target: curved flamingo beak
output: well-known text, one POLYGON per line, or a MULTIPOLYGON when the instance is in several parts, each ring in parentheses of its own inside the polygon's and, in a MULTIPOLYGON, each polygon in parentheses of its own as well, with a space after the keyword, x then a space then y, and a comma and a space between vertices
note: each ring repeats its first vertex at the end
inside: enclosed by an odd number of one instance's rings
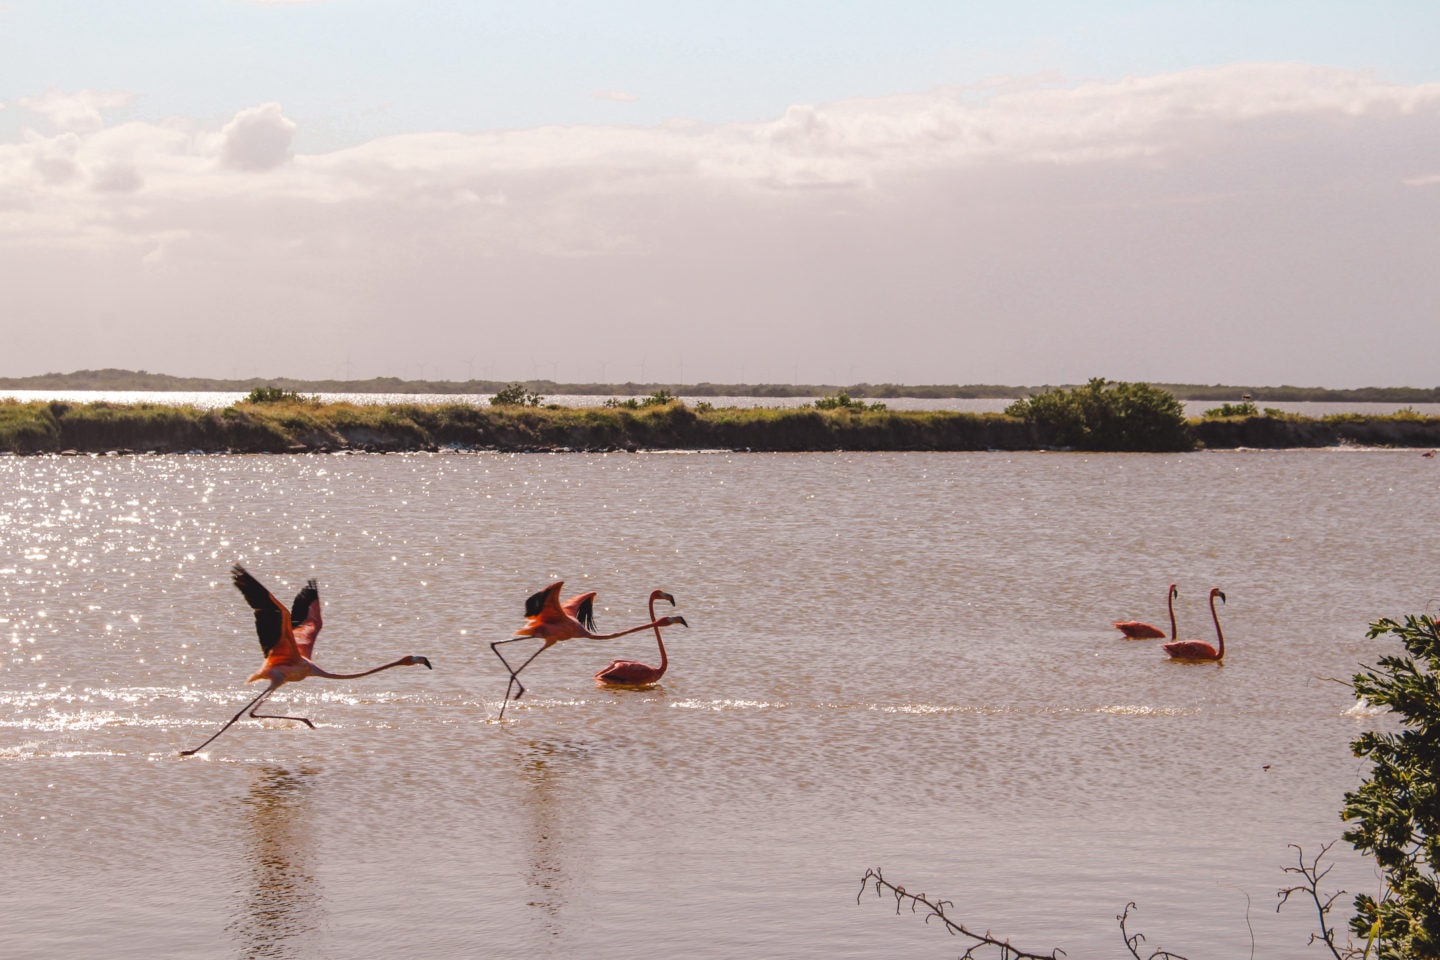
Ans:
POLYGON ((420 656, 412 657, 412 664, 423 664, 428 669, 433 669, 430 661, 426 657, 420 656))
POLYGON ((677 623, 688 628, 688 624, 683 616, 676 616, 666 618, 673 624, 677 623))

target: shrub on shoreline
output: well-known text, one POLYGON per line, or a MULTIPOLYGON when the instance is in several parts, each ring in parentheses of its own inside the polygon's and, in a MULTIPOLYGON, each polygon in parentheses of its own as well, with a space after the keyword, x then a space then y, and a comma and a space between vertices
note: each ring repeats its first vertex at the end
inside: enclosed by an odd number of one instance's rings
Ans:
POLYGON ((1170 392, 1142 383, 1111 382, 1103 378, 1092 378, 1086 386, 1073 389, 1049 389, 1011 404, 1004 412, 1036 426, 1053 445, 1088 451, 1174 452, 1194 449, 1196 442, 1188 427, 1182 404, 1170 392))
POLYGON ((1098 451, 1168 452, 1195 448, 1361 446, 1440 447, 1440 419, 1403 412, 1391 417, 1252 417, 1178 420, 1172 397, 1142 385, 1114 385, 1099 380, 1081 391, 1052 391, 1014 405, 1006 414, 891 410, 859 400, 820 407, 690 407, 674 397, 610 406, 325 403, 302 397, 237 404, 218 410, 168 404, 0 400, 0 451, 20 454, 117 451, 288 452, 348 450, 405 451, 449 447, 492 450, 721 449, 780 452, 835 451, 955 451, 1072 449, 1098 451))

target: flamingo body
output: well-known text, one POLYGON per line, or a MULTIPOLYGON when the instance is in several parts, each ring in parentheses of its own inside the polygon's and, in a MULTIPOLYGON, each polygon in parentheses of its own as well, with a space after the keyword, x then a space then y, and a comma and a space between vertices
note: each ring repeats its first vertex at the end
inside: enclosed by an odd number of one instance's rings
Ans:
MULTIPOLYGON (((1162 638, 1166 635, 1158 628, 1147 623, 1135 620, 1117 621, 1113 624, 1127 639, 1151 639, 1162 638)), ((1173 602, 1178 593, 1176 584, 1171 583, 1167 592, 1167 604, 1171 625, 1170 638, 1173 642, 1176 638, 1176 625, 1173 602)))
POLYGON ((1209 604, 1217 635, 1217 646, 1212 646, 1207 642, 1196 640, 1175 641, 1163 644, 1162 648, 1173 660, 1188 661, 1221 661, 1224 655, 1224 640, 1215 606, 1215 600, 1217 595, 1223 604, 1226 599, 1225 594, 1217 587, 1210 591, 1209 604))
MULTIPOLYGON (((659 626, 655 626, 654 630, 660 655, 660 664, 656 666, 633 660, 616 659, 594 676, 597 683, 604 685, 624 685, 637 686, 657 683, 664 675, 668 667, 668 661, 659 626)), ((675 601, 672 595, 660 590, 653 590, 649 600, 650 620, 655 621, 654 603, 659 599, 664 599, 674 605, 675 601)), ((688 626, 682 616, 677 622, 688 626)))
POLYGON ((291 609, 287 608, 238 563, 232 570, 232 580, 254 611, 257 634, 265 660, 261 667, 247 682, 268 681, 267 687, 199 747, 181 752, 186 756, 196 754, 247 713, 253 718, 289 719, 301 722, 313 729, 314 723, 306 717, 282 715, 263 715, 256 712, 261 703, 283 684, 299 682, 312 675, 332 679, 354 679, 399 666, 420 665, 431 668, 429 660, 422 656, 409 656, 359 673, 339 674, 327 671, 310 659, 323 622, 317 583, 312 578, 297 595, 291 609))
POLYGON ((525 606, 525 624, 516 630, 514 637, 490 643, 492 649, 511 675, 500 713, 502 719, 512 688, 516 690, 514 698, 519 701, 526 689, 517 675, 541 653, 557 643, 572 639, 613 639, 646 629, 685 622, 682 617, 670 616, 612 633, 602 634, 595 632, 593 613, 594 592, 585 593, 561 602, 560 597, 563 581, 557 581, 527 598, 525 606), (500 645, 528 638, 539 638, 544 644, 516 668, 512 668, 499 649, 500 645))
POLYGON ((1118 621, 1113 624, 1127 639, 1149 639, 1162 638, 1167 635, 1161 630, 1147 623, 1135 620, 1128 621, 1118 621))

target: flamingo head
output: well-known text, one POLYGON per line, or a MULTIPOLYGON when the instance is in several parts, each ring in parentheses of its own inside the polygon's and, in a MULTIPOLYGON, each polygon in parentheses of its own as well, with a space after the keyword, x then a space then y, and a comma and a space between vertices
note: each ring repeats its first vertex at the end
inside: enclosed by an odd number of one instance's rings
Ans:
POLYGON ((418 664, 423 665, 428 669, 433 669, 429 659, 423 656, 406 656, 402 662, 406 665, 414 665, 418 664))
POLYGON ((1226 597, 1224 593, 1218 588, 1212 588, 1210 595, 1212 599, 1218 597, 1222 603, 1226 602, 1226 597))
POLYGON ((649 599, 651 603, 660 600, 668 601, 672 606, 677 605, 674 598, 669 592, 657 589, 652 591, 649 599))
POLYGON ((1174 599, 1178 597, 1178 591, 1177 584, 1173 583, 1169 585, 1169 598, 1174 599))
POLYGON ((677 624, 688 627, 688 623, 683 616, 676 615, 663 618, 661 622, 665 625, 670 625, 677 624))

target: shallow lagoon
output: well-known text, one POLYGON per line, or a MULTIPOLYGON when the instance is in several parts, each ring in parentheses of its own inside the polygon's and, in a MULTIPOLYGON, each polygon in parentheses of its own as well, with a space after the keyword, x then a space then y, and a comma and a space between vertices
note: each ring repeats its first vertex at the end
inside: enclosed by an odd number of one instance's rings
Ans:
MULTIPOLYGON (((1114 917, 1130 899, 1150 943, 1190 955, 1247 955, 1253 927, 1257 955, 1300 955, 1315 920, 1298 905, 1273 912, 1293 849, 1338 839, 1340 796, 1364 774, 1347 743, 1371 718, 1338 682, 1382 650, 1363 636, 1369 620, 1434 607, 1440 468, 1414 451, 1327 450, 1156 455, 998 454, 236 456, 0 459, 0 764, 0 838, 10 876, 0 954, 86 957, 633 956, 641 947, 689 956, 952 956, 958 941, 879 900, 854 901, 865 868, 955 902, 954 914, 1033 949, 1112 957, 1123 951, 1114 917), (615 656, 653 657, 645 636, 551 649, 525 673, 530 693, 495 723, 506 676, 487 645, 519 624, 523 597, 554 579, 597 592, 603 630, 641 621, 651 587, 671 590, 692 627, 666 631, 672 672, 650 691, 596 690, 589 676, 615 656), (319 578, 327 618, 316 659, 335 670, 358 670, 409 652, 430 655, 437 667, 286 688, 275 702, 316 720, 317 731, 278 721, 238 723, 201 758, 179 759, 257 691, 242 682, 260 663, 251 616, 226 574, 238 559, 287 601, 310 575, 319 578), (1220 584, 1229 654, 1221 667, 1169 663, 1154 642, 1121 640, 1109 621, 1134 616, 1161 623, 1169 581, 1179 582, 1182 634, 1209 636, 1204 593, 1220 584)), ((1373 890, 1374 875, 1337 847, 1336 883, 1373 890)))

